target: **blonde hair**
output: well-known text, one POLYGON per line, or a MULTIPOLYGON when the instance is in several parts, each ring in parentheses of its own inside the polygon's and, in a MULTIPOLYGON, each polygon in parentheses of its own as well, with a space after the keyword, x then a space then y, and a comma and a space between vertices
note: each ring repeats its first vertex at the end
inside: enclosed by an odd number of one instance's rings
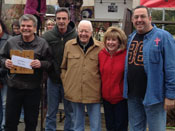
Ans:
POLYGON ((124 32, 124 31, 117 27, 112 26, 108 28, 104 35, 104 44, 106 47, 106 42, 107 38, 112 38, 116 39, 116 37, 119 41, 119 49, 122 50, 126 49, 127 38, 125 33, 124 32))
POLYGON ((50 24, 56 24, 55 20, 51 18, 47 20, 45 24, 47 25, 50 24))

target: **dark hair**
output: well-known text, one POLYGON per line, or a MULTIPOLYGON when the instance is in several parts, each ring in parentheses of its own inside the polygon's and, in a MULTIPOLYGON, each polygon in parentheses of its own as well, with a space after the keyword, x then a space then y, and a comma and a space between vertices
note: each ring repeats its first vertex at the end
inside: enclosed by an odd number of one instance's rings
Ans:
POLYGON ((141 8, 145 8, 147 11, 148 16, 150 16, 150 12, 148 8, 146 6, 140 5, 138 6, 136 6, 132 11, 132 15, 133 15, 135 10, 141 8))
POLYGON ((14 20, 11 26, 12 31, 12 35, 15 36, 16 35, 20 35, 15 33, 17 32, 14 32, 14 26, 18 27, 20 30, 20 27, 19 20, 14 20))
POLYGON ((14 25, 20 27, 19 21, 18 20, 14 20, 11 26, 12 26, 12 29, 14 25))
POLYGON ((33 21, 33 26, 36 27, 37 27, 37 18, 33 15, 29 14, 25 14, 21 16, 19 20, 19 24, 21 25, 22 21, 26 21, 31 20, 33 21))
POLYGON ((2 28, 3 32, 9 34, 9 33, 6 26, 2 20, 0 18, 0 24, 2 28))
POLYGON ((70 19, 70 13, 68 9, 64 7, 60 7, 62 8, 58 8, 55 13, 55 15, 56 17, 56 14, 62 12, 66 12, 68 16, 69 21, 70 19))

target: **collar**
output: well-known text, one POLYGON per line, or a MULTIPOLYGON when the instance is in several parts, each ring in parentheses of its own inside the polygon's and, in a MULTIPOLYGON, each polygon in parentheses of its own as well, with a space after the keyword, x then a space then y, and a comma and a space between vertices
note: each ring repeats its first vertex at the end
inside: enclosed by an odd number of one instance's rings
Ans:
MULTIPOLYGON (((151 38, 149 36, 153 34, 157 28, 155 24, 152 24, 153 27, 151 31, 150 31, 146 34, 145 34, 144 38, 151 38)), ((135 31, 128 36, 128 39, 133 39, 137 33, 136 29, 135 31)))
MULTIPOLYGON (((35 34, 35 36, 34 40, 31 41, 30 45, 34 47, 35 46, 37 46, 38 42, 33 42, 37 40, 38 36, 35 34)), ((21 41, 20 39, 19 45, 22 46, 28 45, 26 43, 26 42, 23 41, 22 35, 17 36, 15 37, 20 37, 21 41)))
POLYGON ((110 54, 108 49, 107 48, 103 48, 103 50, 102 51, 109 56, 115 56, 125 51, 127 49, 122 50, 120 49, 115 52, 116 53, 110 54))
MULTIPOLYGON (((100 46, 101 43, 102 45, 102 42, 96 40, 91 37, 90 39, 92 40, 93 44, 93 46, 100 46)), ((73 39, 72 43, 73 45, 77 45, 78 43, 78 39, 79 39, 77 35, 77 38, 73 39)))

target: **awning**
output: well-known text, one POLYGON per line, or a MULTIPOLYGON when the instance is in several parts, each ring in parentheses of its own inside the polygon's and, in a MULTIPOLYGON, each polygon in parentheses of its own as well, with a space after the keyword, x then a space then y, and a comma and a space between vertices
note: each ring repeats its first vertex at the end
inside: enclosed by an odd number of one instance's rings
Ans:
POLYGON ((159 8, 171 8, 175 7, 175 0, 140 0, 140 5, 143 5, 147 7, 151 7, 156 8, 154 7, 159 8))

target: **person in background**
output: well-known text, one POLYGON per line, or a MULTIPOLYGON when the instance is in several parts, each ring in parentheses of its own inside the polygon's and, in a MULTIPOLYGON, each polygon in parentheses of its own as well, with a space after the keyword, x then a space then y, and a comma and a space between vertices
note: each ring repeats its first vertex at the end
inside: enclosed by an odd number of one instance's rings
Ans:
POLYGON ((92 38, 92 34, 93 30, 91 22, 86 20, 81 20, 78 26, 78 37, 67 42, 65 46, 63 59, 61 67, 61 76, 63 84, 65 96, 65 99, 71 101, 72 106, 75 119, 74 120, 74 126, 73 130, 76 131, 81 131, 85 130, 85 107, 86 107, 90 122, 90 130, 93 131, 101 131, 101 114, 100 110, 101 90, 101 82, 99 68, 98 58, 98 54, 103 47, 103 44, 98 41, 97 41, 92 38))
POLYGON ((103 48, 100 52, 98 56, 99 58, 99 65, 102 83, 102 92, 103 104, 104 108, 105 120, 107 131, 127 131, 128 129, 128 115, 127 100, 123 98, 123 88, 124 72, 124 68, 126 52, 126 46, 127 38, 124 32, 120 29, 116 27, 109 27, 105 33, 104 36, 104 44, 105 48, 103 48))
MULTIPOLYGON (((6 102, 7 86, 7 79, 6 81, 7 70, 2 68, 1 66, 0 69, 0 88, 1 86, 0 91, 0 131, 4 129, 5 123, 5 112, 6 102)), ((3 21, 0 18, 0 49, 2 48, 5 43, 11 36, 10 36, 8 31, 3 21)))
POLYGON ((102 27, 99 29, 98 36, 98 40, 103 42, 104 40, 104 31, 102 27))
POLYGON ((158 28, 153 24, 151 23, 152 19, 149 11, 147 7, 143 6, 138 6, 133 9, 132 18, 132 23, 136 30, 129 36, 128 40, 126 60, 125 64, 124 87, 124 98, 128 98, 129 129, 132 131, 146 131, 147 126, 150 131, 166 131, 166 111, 175 107, 175 45, 175 41, 170 33, 164 30, 158 28))
MULTIPOLYGON (((20 31, 20 27, 19 20, 15 20, 14 22, 13 20, 12 27, 12 36, 20 35, 21 34, 20 31)), ((21 114, 19 122, 23 123, 24 121, 24 112, 23 107, 21 113, 21 114)))
POLYGON ((53 29, 48 31, 44 33, 42 37, 48 42, 51 49, 52 50, 54 59, 52 65, 52 70, 48 73, 47 88, 47 96, 48 100, 47 101, 48 105, 48 109, 46 117, 46 123, 45 130, 48 131, 56 131, 56 115, 58 111, 59 106, 60 98, 63 98, 65 116, 64 125, 64 131, 72 131, 73 125, 74 123, 73 118, 72 107, 70 102, 64 99, 64 92, 60 76, 61 71, 60 67, 62 60, 64 49, 65 43, 70 40, 76 37, 77 35, 75 25, 71 20, 70 22, 70 14, 68 9, 64 8, 58 8, 55 14, 56 18, 56 24, 53 29))
POLYGON ((37 24, 37 35, 40 35, 40 27, 42 26, 42 22, 44 18, 46 11, 47 7, 46 4, 46 0, 26 0, 26 2, 24 10, 24 14, 30 14, 34 15, 37 19, 38 23, 37 24))
POLYGON ((33 15, 27 14, 22 16, 21 16, 19 20, 20 24, 20 29, 21 35, 18 35, 13 37, 8 40, 7 41, 0 50, 0 59, 1 67, 8 69, 7 82, 8 88, 7 93, 6 114, 5 131, 17 131, 18 129, 17 127, 18 125, 21 112, 21 108, 23 107, 24 111, 25 131, 36 131, 36 129, 38 118, 40 101, 41 89, 41 83, 44 69, 45 70, 46 70, 50 69, 51 63, 52 58, 51 57, 49 47, 46 41, 42 38, 38 37, 35 33, 37 26, 37 20, 33 15), (33 50, 34 52, 34 58, 31 62, 30 65, 34 71, 34 73, 32 74, 14 73, 10 73, 10 69, 14 68, 13 63, 10 56, 10 50, 17 50, 21 51, 26 50, 33 50))
POLYGON ((54 19, 51 18, 47 20, 45 24, 45 28, 47 29, 45 29, 46 31, 51 30, 53 29, 56 23, 54 19))
MULTIPOLYGON (((43 34, 47 31, 52 30, 54 27, 56 23, 54 19, 51 18, 49 19, 45 22, 45 31, 44 30, 43 34)), ((45 86, 43 95, 45 96, 43 96, 44 98, 43 104, 45 105, 43 105, 44 109, 44 119, 46 117, 47 109, 47 86, 46 86, 45 86)), ((48 76, 47 72, 44 72, 43 76, 44 75, 43 83, 44 81, 45 85, 48 85, 47 84, 47 80, 48 76)))
POLYGON ((19 22, 20 21, 17 20, 13 21, 11 28, 12 26, 12 36, 15 36, 20 34, 20 27, 19 22))

